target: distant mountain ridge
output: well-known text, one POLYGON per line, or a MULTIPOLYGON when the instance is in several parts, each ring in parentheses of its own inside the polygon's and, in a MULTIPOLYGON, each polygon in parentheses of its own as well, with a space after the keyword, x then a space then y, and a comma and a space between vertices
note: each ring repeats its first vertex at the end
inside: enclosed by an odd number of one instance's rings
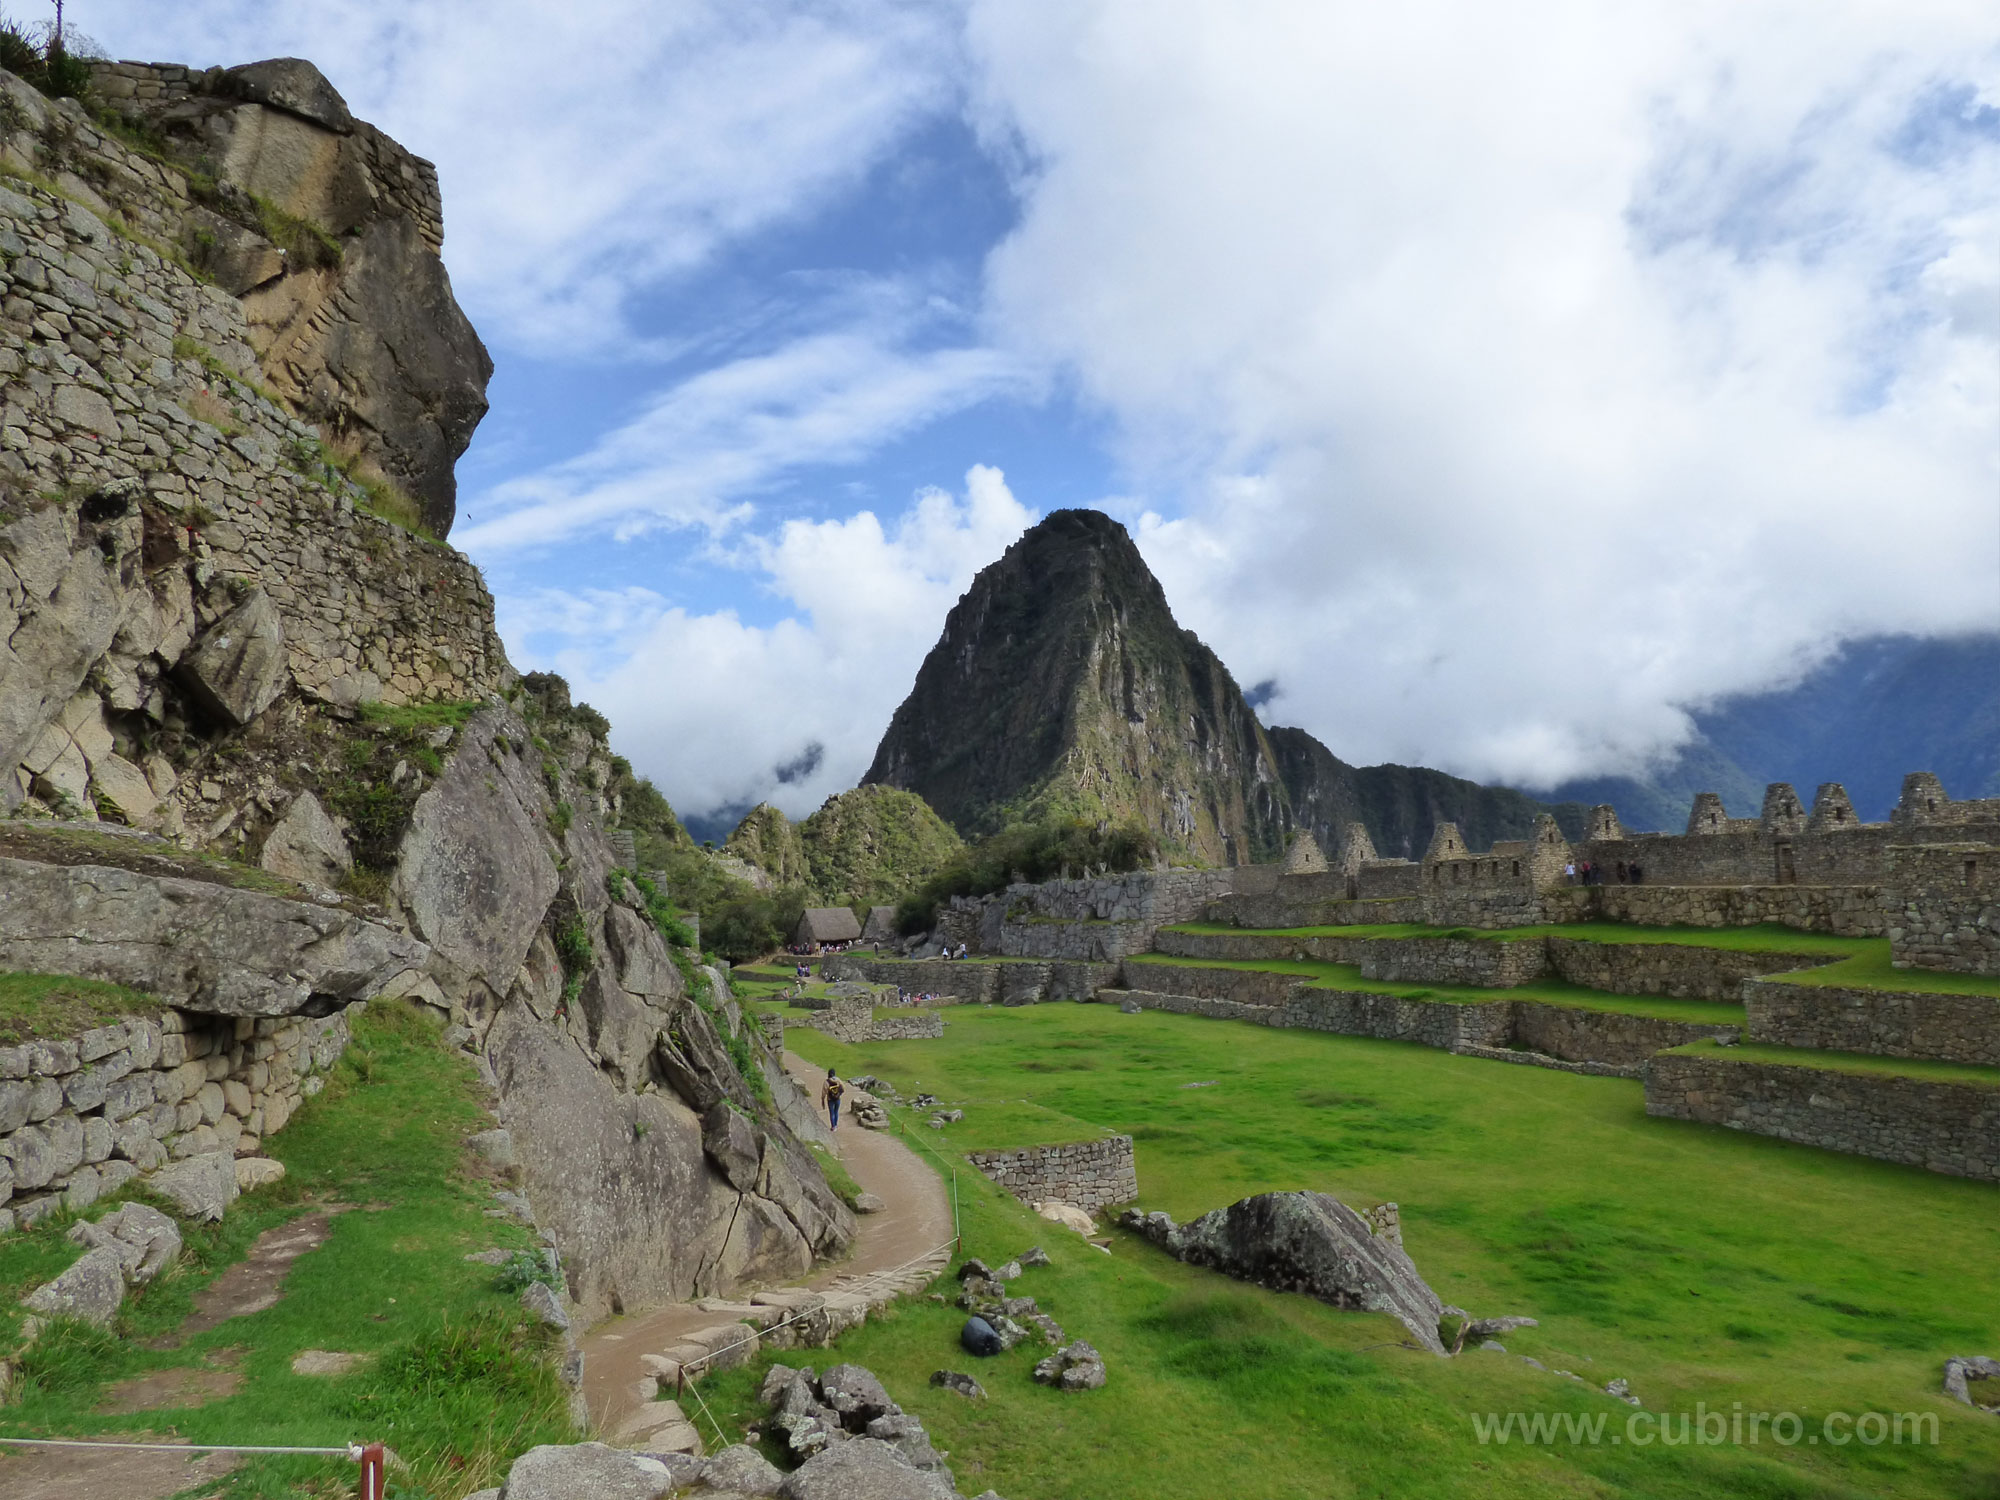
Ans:
POLYGON ((1907 771, 1933 770, 1955 797, 2000 796, 2000 633, 1954 637, 1879 636, 1852 641, 1792 687, 1767 693, 1733 696, 1693 715, 1701 737, 1660 770, 1647 776, 1574 778, 1541 795, 1587 803, 1610 802, 1628 828, 1680 830, 1695 792, 1716 791, 1734 815, 1754 815, 1768 782, 1792 782, 1807 799, 1821 782, 1842 782, 1862 818, 1886 818, 1907 771))
POLYGON ((1526 836, 1540 812, 1553 810, 1571 836, 1581 836, 1586 814, 1581 806, 1553 808, 1516 790, 1486 787, 1427 768, 1349 766, 1302 729, 1263 727, 1230 672, 1206 645, 1175 622, 1163 592, 1122 525, 1096 511, 1054 511, 973 580, 893 717, 864 781, 914 791, 968 838, 1047 816, 1141 822, 1175 855, 1220 865, 1275 859, 1299 831, 1310 831, 1329 854, 1337 854, 1349 822, 1361 822, 1381 855, 1420 856, 1438 821, 1455 821, 1477 848, 1494 839, 1526 836))

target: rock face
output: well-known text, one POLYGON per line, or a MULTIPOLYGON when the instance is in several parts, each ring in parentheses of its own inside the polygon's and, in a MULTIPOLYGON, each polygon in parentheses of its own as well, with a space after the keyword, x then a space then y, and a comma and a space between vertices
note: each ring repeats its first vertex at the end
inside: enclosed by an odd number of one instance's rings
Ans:
MULTIPOLYGON (((1296 832, 1307 831, 1337 861, 1348 822, 1361 821, 1385 855, 1426 848, 1434 821, 1452 818, 1498 837, 1527 836, 1542 806, 1516 792, 1483 787, 1433 771, 1396 766, 1355 769, 1300 729, 1266 730, 1215 653, 1175 623, 1164 594, 1122 526, 1098 512, 1055 511, 977 576, 953 612, 882 740, 865 781, 914 790, 966 836, 989 833, 1011 818, 1050 814, 1141 821, 1167 845, 1219 866, 1278 859, 1296 832)), ((1571 837, 1582 836, 1584 809, 1562 808, 1571 837)))
POLYGON ((1166 1214, 1129 1212, 1123 1221, 1178 1258, 1277 1290, 1299 1292, 1343 1308, 1385 1313, 1397 1318, 1423 1347, 1439 1355, 1446 1353, 1438 1328, 1446 1308, 1399 1245, 1372 1232, 1367 1219, 1329 1195, 1311 1191, 1260 1194, 1176 1227, 1166 1214))
POLYGON ((423 943, 334 907, 201 881, 143 875, 106 866, 71 867, 0 858, 0 970, 81 975, 145 990, 171 1003, 213 1014, 236 1016, 326 1015, 343 1005, 371 998, 395 977, 425 964, 429 951, 423 943))
POLYGON ((472 1031, 499 1088, 499 1111, 538 1224, 557 1239, 572 1296, 588 1319, 624 1307, 725 1292, 745 1281, 791 1278, 851 1242, 854 1221, 788 1127, 768 1081, 776 1066, 755 1029, 723 995, 692 995, 629 882, 611 879, 615 857, 594 816, 558 829, 557 799, 587 807, 584 779, 599 752, 588 738, 570 752, 578 765, 533 747, 553 729, 494 707, 468 722, 442 775, 419 800, 403 843, 395 891, 434 953, 429 976, 452 1015, 472 1031), (739 1071, 732 1046, 756 1061, 761 1091, 739 1071))
POLYGON ((96 89, 110 105, 162 135, 173 158, 208 171, 215 186, 190 195, 175 236, 222 288, 243 301, 253 349, 273 384, 307 416, 421 501, 426 524, 440 537, 448 532, 455 513, 454 465, 485 411, 491 359, 456 303, 441 259, 442 211, 434 168, 350 113, 336 89, 312 64, 296 58, 205 71, 124 63, 99 65, 96 89))

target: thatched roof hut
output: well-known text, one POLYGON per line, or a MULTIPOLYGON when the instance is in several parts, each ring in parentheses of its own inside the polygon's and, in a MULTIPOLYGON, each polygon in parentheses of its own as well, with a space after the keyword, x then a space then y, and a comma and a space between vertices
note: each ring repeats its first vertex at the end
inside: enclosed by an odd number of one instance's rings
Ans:
POLYGON ((805 909, 793 936, 794 944, 819 945, 857 941, 861 936, 861 927, 853 912, 845 907, 805 909))

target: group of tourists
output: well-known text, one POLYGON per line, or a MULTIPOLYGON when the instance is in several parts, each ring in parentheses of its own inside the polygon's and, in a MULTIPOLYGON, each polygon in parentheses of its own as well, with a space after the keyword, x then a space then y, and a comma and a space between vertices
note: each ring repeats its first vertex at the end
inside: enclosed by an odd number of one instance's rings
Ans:
POLYGON ((967 946, 964 942, 960 942, 955 950, 947 939, 942 945, 938 957, 947 960, 963 960, 970 957, 967 946))
MULTIPOLYGON (((1607 883, 1605 868, 1595 862, 1586 860, 1581 862, 1572 861, 1566 864, 1565 875, 1569 884, 1600 885, 1607 883)), ((1643 872, 1639 864, 1617 861, 1612 873, 1616 884, 1642 884, 1643 872)))

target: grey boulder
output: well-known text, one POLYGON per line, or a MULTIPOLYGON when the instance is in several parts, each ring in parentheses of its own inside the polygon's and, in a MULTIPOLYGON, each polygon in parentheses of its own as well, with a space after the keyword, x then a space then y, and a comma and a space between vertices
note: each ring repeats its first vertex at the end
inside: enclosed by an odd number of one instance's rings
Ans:
POLYGON ((177 1259, 184 1242, 175 1220, 146 1203, 127 1203, 96 1222, 78 1222, 67 1235, 73 1242, 92 1248, 109 1248, 119 1255, 125 1280, 138 1286, 153 1280, 177 1259))
POLYGON ((1943 1394, 1962 1403, 1973 1404, 1967 1383, 1973 1379, 2000 1379, 2000 1360, 1982 1356, 1965 1356, 1946 1360, 1943 1370, 1943 1394))
POLYGON ((1102 1357, 1090 1343, 1079 1340, 1046 1357, 1035 1366, 1032 1377, 1038 1382, 1069 1391, 1100 1388, 1105 1384, 1106 1372, 1102 1357))
POLYGON ((336 908, 204 881, 140 874, 107 866, 63 866, 0 858, 0 970, 77 975, 145 990, 168 1003, 212 1014, 237 1016, 324 1015, 348 1003, 372 998, 393 979, 423 964, 429 952, 422 943, 336 908))
POLYGON ((937 1474, 912 1467, 894 1445, 877 1439, 862 1437, 831 1446, 810 1459, 786 1478, 778 1493, 782 1500, 958 1500, 952 1486, 937 1474))
POLYGON ((750 1497, 773 1497, 780 1493, 785 1476, 753 1448, 737 1443, 706 1459, 701 1468, 701 1482, 710 1490, 750 1497))
POLYGON ((531 1449, 516 1459, 500 1492, 502 1500, 609 1500, 661 1500, 675 1489, 671 1472, 662 1461, 593 1442, 574 1445, 546 1445, 531 1449))
POLYGON ((31 1311, 46 1316, 71 1317, 99 1327, 109 1324, 121 1306, 125 1285, 125 1269, 119 1252, 108 1245, 90 1249, 63 1273, 30 1294, 22 1303, 31 1311))
POLYGON ((218 1151, 192 1156, 156 1171, 148 1181, 148 1186, 174 1203, 184 1216, 196 1220, 219 1221, 239 1193, 233 1152, 218 1151))
POLYGON ((177 673, 194 698, 209 713, 238 728, 247 725, 266 709, 283 690, 289 669, 281 621, 277 609, 261 590, 253 590, 242 602, 203 633, 177 666, 177 673))
POLYGON ((1374 1233, 1367 1220, 1332 1196, 1315 1192, 1279 1192, 1253 1196, 1177 1227, 1166 1214, 1129 1211, 1121 1221, 1180 1259, 1276 1290, 1299 1292, 1341 1308, 1385 1313, 1398 1319, 1423 1348, 1440 1355, 1447 1353, 1437 1331, 1445 1306, 1401 1247, 1374 1233))
POLYGON ((311 885, 327 887, 337 885, 353 866, 352 853, 341 831, 312 792, 302 792, 267 837, 259 860, 263 868, 284 878, 311 885))

